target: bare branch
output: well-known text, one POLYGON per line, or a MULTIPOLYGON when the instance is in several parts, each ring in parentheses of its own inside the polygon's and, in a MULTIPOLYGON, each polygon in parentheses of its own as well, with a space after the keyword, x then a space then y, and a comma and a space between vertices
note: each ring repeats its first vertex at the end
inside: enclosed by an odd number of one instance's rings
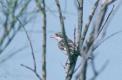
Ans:
POLYGON ((64 41, 66 45, 67 55, 68 53, 68 58, 70 63, 66 65, 66 72, 67 70, 66 74, 67 72, 65 79, 66 80, 71 80, 73 75, 76 63, 77 59, 78 56, 74 53, 75 54, 71 55, 70 52, 68 44, 65 30, 64 17, 63 17, 60 5, 59 0, 55 0, 57 8, 58 8, 59 19, 60 19, 61 30, 64 37, 64 41))
MULTIPOLYGON (((12 36, 9 36, 8 40, 3 47, 3 48, 0 49, 0 54, 4 53, 2 52, 5 51, 8 46, 12 41, 15 36, 16 36, 17 32, 21 29, 21 25, 19 25, 18 29, 17 29, 14 31, 12 36)), ((22 24, 25 26, 27 23, 22 24)), ((6 35, 6 37, 7 37, 7 36, 6 35)))
POLYGON ((77 11, 78 9, 78 20, 77 33, 77 40, 76 38, 77 42, 77 50, 80 54, 81 44, 81 36, 83 24, 83 0, 77 0, 78 4, 77 11))
POLYGON ((42 47, 42 80, 46 80, 46 44, 47 46, 46 41, 47 41, 46 36, 47 38, 46 31, 46 25, 47 27, 46 23, 47 25, 46 17, 46 13, 45 0, 42 0, 43 7, 42 11, 43 19, 42 18, 43 22, 42 28, 43 32, 42 31, 43 35, 43 38, 42 36, 43 41, 42 44, 43 42, 42 47))
POLYGON ((31 68, 25 65, 21 64, 21 66, 26 68, 34 72, 34 69, 31 68))
MULTIPOLYGON (((86 51, 89 52, 88 49, 89 51, 90 47, 92 47, 91 49, 93 50, 93 46, 95 44, 95 40, 96 40, 99 34, 98 34, 104 19, 106 14, 107 8, 108 10, 108 5, 110 5, 106 2, 104 2, 104 3, 100 5, 100 8, 99 13, 96 18, 96 19, 93 23, 93 27, 89 37, 86 43, 87 44, 86 48, 87 50, 86 51)), ((87 52, 85 52, 85 53, 86 53, 87 52)), ((90 56, 90 55, 89 54, 89 56, 90 56)))
POLYGON ((74 53, 76 49, 76 28, 74 28, 74 44, 75 48, 74 46, 74 53))
POLYGON ((99 71, 96 71, 95 68, 94 63, 92 63, 92 67, 95 71, 95 72, 94 76, 89 80, 95 80, 98 76, 99 75, 104 71, 107 66, 109 62, 108 59, 103 65, 99 71))
POLYGON ((98 75, 98 70, 97 72, 94 60, 91 60, 91 64, 94 75, 98 75))
POLYGON ((100 40, 99 42, 95 44, 93 50, 95 50, 103 43, 109 39, 122 32, 122 31, 117 31, 119 32, 116 32, 110 35, 104 39, 100 40))
POLYGON ((108 21, 110 19, 110 17, 111 16, 114 9, 114 4, 112 9, 108 15, 107 18, 102 26, 100 29, 98 34, 98 37, 102 31, 103 31, 103 36, 104 36, 104 34, 106 33, 107 27, 105 28, 105 25, 108 23, 108 21), (104 31, 103 30, 104 30, 104 31))
POLYGON ((16 17, 16 18, 22 26, 22 27, 25 32, 30 45, 31 51, 31 53, 33 60, 34 69, 31 68, 22 64, 20 65, 32 71, 33 73, 34 71, 34 74, 40 79, 38 80, 42 80, 42 79, 38 73, 37 72, 37 66, 35 57, 33 48, 29 35, 21 21, 20 21, 18 17, 16 17))
MULTIPOLYGON (((17 21, 16 21, 15 17, 15 13, 17 8, 17 4, 18 0, 13 0, 15 1, 10 2, 12 1, 7 1, 6 3, 8 4, 4 6, 5 2, 4 2, 0 1, 3 2, 1 4, 6 8, 5 11, 3 9, 3 13, 6 18, 5 22, 3 23, 4 33, 1 39, 0 40, 0 54, 4 53, 3 52, 11 42, 15 36, 18 31, 20 30, 20 26, 18 25, 17 27, 16 27, 17 21), (10 36, 11 32, 12 34, 12 35, 13 36, 10 36), (12 32, 13 29, 14 32, 13 33, 12 32), (15 26, 16 28, 16 30, 15 30, 15 26), (11 3, 13 4, 10 4, 11 3)), ((27 7, 30 2, 30 0, 26 1, 25 2, 25 3, 22 8, 22 11, 21 9, 17 16, 20 17, 24 14, 24 12, 27 8, 27 7)))
POLYGON ((27 69, 28 69, 34 73, 39 80, 43 80, 42 79, 38 73, 33 69, 25 65, 21 64, 21 66, 26 68, 27 69))
POLYGON ((27 47, 28 49, 28 46, 24 46, 20 48, 6 56, 5 58, 0 60, 0 64, 1 64, 7 61, 17 54, 26 49, 27 47))
POLYGON ((86 41, 84 41, 86 37, 86 35, 88 31, 89 27, 91 23, 95 13, 98 6, 98 4, 100 0, 97 0, 94 5, 90 15, 89 16, 89 20, 87 24, 86 24, 84 28, 82 37, 81 38, 81 44, 83 47, 83 43, 86 41))
POLYGON ((47 38, 47 33, 46 35, 47 31, 46 29, 47 25, 46 12, 46 7, 45 0, 40 0, 42 1, 38 0, 34 0, 36 1, 36 4, 39 9, 40 13, 42 13, 42 44, 43 42, 42 47, 42 80, 46 80, 46 49, 47 43, 46 40, 47 42, 46 36, 47 38))
MULTIPOLYGON (((62 33, 64 37, 64 39, 66 46, 68 56, 69 56, 71 55, 69 54, 70 52, 67 41, 66 33, 65 29, 64 18, 62 14, 61 8, 60 5, 59 0, 55 0, 58 10, 60 22, 61 28, 62 33)), ((69 57, 69 58, 70 58, 71 57, 69 57)))
POLYGON ((34 70, 36 71, 37 70, 35 57, 33 48, 29 35, 21 21, 20 21, 18 17, 15 18, 18 20, 26 34, 27 38, 28 39, 31 50, 32 58, 33 58, 34 70))

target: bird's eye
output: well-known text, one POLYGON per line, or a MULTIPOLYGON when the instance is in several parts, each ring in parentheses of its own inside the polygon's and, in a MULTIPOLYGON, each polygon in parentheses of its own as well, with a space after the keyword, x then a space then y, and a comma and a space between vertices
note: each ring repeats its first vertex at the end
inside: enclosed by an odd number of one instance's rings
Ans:
POLYGON ((55 35, 58 36, 57 32, 55 35))

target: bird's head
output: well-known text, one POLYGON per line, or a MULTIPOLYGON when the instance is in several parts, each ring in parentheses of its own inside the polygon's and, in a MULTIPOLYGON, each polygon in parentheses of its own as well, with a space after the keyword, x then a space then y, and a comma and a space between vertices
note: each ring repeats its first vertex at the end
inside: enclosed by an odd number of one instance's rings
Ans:
POLYGON ((63 34, 60 32, 56 32, 58 33, 55 33, 50 37, 56 39, 58 41, 62 41, 60 40, 64 39, 63 34))

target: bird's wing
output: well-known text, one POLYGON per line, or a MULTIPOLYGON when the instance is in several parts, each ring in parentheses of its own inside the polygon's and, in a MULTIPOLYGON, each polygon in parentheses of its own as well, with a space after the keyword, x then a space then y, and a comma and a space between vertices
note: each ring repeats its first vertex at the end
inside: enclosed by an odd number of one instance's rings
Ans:
POLYGON ((59 49, 66 51, 66 49, 65 45, 63 41, 60 41, 58 44, 59 49))
POLYGON ((68 42, 68 46, 70 50, 74 50, 75 46, 72 40, 69 39, 68 42))
MULTIPOLYGON (((62 40, 58 43, 58 47, 62 50, 66 51, 66 44, 63 43, 65 43, 64 40, 62 40)), ((73 41, 69 39, 68 40, 68 46, 71 52, 72 51, 73 51, 75 47, 73 41)))

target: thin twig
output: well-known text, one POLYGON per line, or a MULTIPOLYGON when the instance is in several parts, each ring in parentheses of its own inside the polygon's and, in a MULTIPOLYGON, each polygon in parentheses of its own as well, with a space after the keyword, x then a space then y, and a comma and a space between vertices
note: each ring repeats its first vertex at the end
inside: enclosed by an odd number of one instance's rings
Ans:
POLYGON ((7 61, 17 54, 18 53, 19 53, 27 48, 28 48, 28 46, 24 46, 11 53, 4 58, 0 60, 0 64, 1 64, 7 61))
POLYGON ((27 69, 31 71, 36 75, 39 80, 43 80, 42 79, 38 73, 33 69, 32 68, 27 66, 23 64, 21 64, 21 66, 26 68, 27 69))
POLYGON ((78 71, 78 70, 82 64, 82 62, 80 62, 80 64, 75 68, 74 73, 78 71))
POLYGON ((94 75, 97 75, 98 74, 98 70, 97 72, 94 60, 91 60, 91 64, 94 75))
POLYGON ((96 10, 98 6, 98 4, 100 0, 97 0, 94 5, 91 13, 89 16, 89 20, 87 24, 85 25, 82 37, 81 38, 81 46, 83 46, 83 43, 86 41, 84 41, 86 37, 86 35, 88 31, 90 25, 95 14, 96 10))
MULTIPOLYGON (((17 24, 17 21, 14 16, 15 16, 15 10, 13 9, 16 9, 17 5, 16 6, 17 2, 18 1, 14 1, 14 6, 11 8, 10 6, 9 8, 10 4, 8 4, 10 2, 7 2, 7 4, 8 6, 3 6, 8 10, 4 11, 3 12, 6 17, 6 19, 3 26, 5 29, 5 33, 1 39, 0 42, 0 54, 2 54, 11 42, 15 36, 16 34, 20 29, 19 26, 16 30, 15 32, 15 24, 17 24), (10 17, 9 9, 11 9, 13 10, 11 14, 12 16, 11 15, 12 19, 11 17, 12 21, 11 21, 7 18, 10 17), (9 33, 10 34, 13 28, 14 31, 11 37, 10 37, 9 33), (4 39, 8 39, 8 40, 3 47, 1 46, 5 43, 3 42, 7 40, 4 39), (10 21, 10 24, 7 23, 10 21), (10 28, 7 27, 11 26, 10 27, 10 28)), ((30 0, 29 0, 26 2, 25 3, 22 7, 22 8, 17 15, 17 17, 19 17, 23 15, 25 10, 26 10, 28 5, 30 2, 30 0)), ((2 2, 2 7, 4 4, 4 2, 0 1, 2 2)))
POLYGON ((74 28, 74 53, 76 49, 76 28, 74 28))
POLYGON ((116 35, 122 32, 122 31, 118 31, 110 35, 104 39, 94 45, 93 52, 95 50, 103 43, 116 35))
POLYGON ((108 15, 107 18, 104 23, 100 29, 99 34, 98 32, 98 37, 99 35, 103 30, 104 29, 105 29, 104 34, 106 31, 106 29, 104 28, 110 18, 110 16, 111 16, 114 9, 114 4, 112 8, 112 9, 108 15))
MULTIPOLYGON (((13 39, 20 30, 21 28, 20 24, 19 27, 14 31, 12 36, 10 37, 9 38, 7 42, 5 43, 4 47, 0 49, 0 54, 2 54, 6 49, 12 41, 13 39)), ((25 26, 27 23, 22 24, 25 26)))
MULTIPOLYGON (((104 71, 107 66, 109 62, 108 59, 103 65, 99 71, 96 71, 95 75, 89 80, 95 80, 98 76, 99 75, 104 71)), ((95 67, 93 66, 92 66, 93 68, 95 67)))
POLYGON ((25 32, 30 45, 31 51, 32 56, 33 60, 34 69, 31 68, 22 64, 20 65, 34 72, 35 74, 39 79, 40 80, 42 80, 40 76, 37 72, 37 68, 36 61, 33 48, 29 35, 21 21, 20 21, 18 17, 16 17, 16 18, 22 26, 22 27, 25 32))
POLYGON ((32 43, 31 41, 28 33, 21 21, 20 21, 18 17, 15 18, 18 20, 26 34, 27 38, 28 39, 31 50, 31 52, 33 60, 34 69, 36 72, 37 68, 36 65, 36 61, 33 48, 32 43))
MULTIPOLYGON (((102 5, 100 5, 100 10, 98 15, 97 16, 96 20, 94 21, 92 27, 93 25, 92 32, 91 30, 90 35, 87 41, 86 46, 86 52, 85 53, 89 52, 90 46, 93 51, 93 46, 95 42, 95 41, 98 37, 98 33, 101 26, 105 17, 107 9, 108 9, 108 4, 106 3, 102 5), (96 22, 95 23, 95 21, 96 21, 96 22)), ((86 55, 89 55, 86 57, 89 57, 91 53, 86 55)))

